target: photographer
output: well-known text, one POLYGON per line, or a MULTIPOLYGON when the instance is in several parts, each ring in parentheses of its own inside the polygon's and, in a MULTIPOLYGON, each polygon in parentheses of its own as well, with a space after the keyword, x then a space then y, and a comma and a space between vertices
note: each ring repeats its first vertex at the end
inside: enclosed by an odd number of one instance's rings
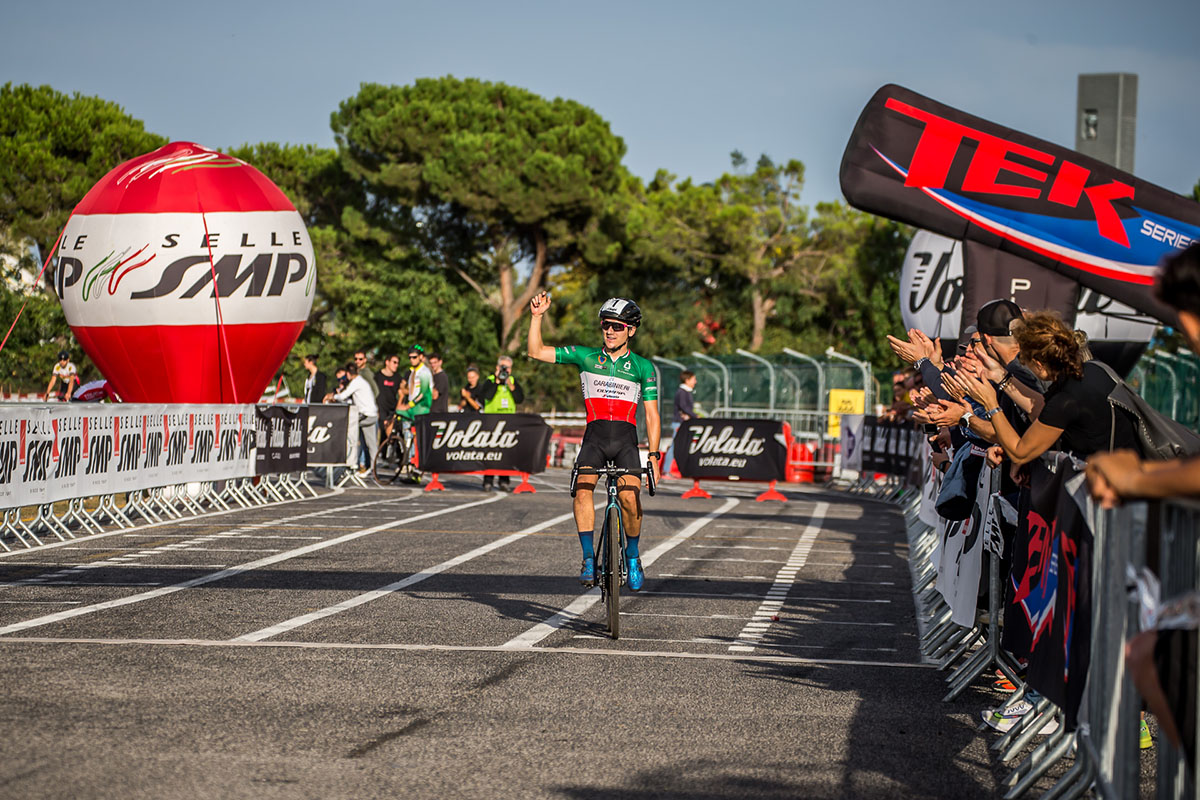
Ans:
MULTIPOLYGON (((515 413, 517 405, 524 401, 524 392, 512 374, 513 361, 510 356, 501 355, 498 359, 494 374, 490 375, 483 381, 484 413, 515 413)), ((489 492, 492 488, 493 476, 488 475, 483 478, 483 489, 489 492)), ((500 487, 503 491, 509 487, 509 476, 500 476, 500 487)))

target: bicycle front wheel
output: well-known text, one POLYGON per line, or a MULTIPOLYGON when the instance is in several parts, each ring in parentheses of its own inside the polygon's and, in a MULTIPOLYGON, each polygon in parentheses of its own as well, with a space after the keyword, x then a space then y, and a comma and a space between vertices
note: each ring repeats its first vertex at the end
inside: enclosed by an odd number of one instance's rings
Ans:
POLYGON ((619 638, 620 629, 619 606, 619 590, 621 579, 621 546, 620 527, 621 523, 619 509, 611 505, 606 512, 606 525, 608 529, 605 541, 607 565, 604 574, 606 601, 609 631, 613 639, 619 638))
POLYGON ((375 482, 380 486, 391 486, 396 480, 402 464, 403 454, 403 446, 398 437, 393 435, 386 438, 380 445, 376 454, 372 472, 375 482))

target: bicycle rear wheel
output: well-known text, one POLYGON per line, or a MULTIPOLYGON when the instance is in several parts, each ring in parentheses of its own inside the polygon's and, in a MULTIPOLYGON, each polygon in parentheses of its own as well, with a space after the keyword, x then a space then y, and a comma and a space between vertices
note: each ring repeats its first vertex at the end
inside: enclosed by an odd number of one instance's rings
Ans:
POLYGON ((620 558, 621 560, 620 513, 617 507, 609 507, 606 512, 606 521, 607 533, 605 538, 606 564, 604 575, 608 624, 611 636, 615 639, 619 638, 620 629, 619 606, 619 590, 621 578, 620 558))

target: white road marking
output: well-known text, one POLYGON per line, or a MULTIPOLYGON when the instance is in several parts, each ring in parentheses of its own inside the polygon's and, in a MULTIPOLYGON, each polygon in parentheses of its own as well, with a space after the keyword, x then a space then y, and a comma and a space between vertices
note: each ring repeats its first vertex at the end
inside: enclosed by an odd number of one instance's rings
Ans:
MULTIPOLYGON (((104 602, 81 607, 0 627, 0 636, 54 623, 75 617, 145 601, 275 564, 379 532, 444 514, 498 501, 505 496, 499 495, 472 503, 452 506, 437 511, 397 520, 266 557, 154 590, 104 602)), ((284 519, 279 522, 293 521, 313 514, 308 514, 284 519)))
MULTIPOLYGON (((530 649, 560 628, 563 624, 580 616, 600 598, 600 589, 596 587, 583 594, 552 616, 502 645, 506 649, 530 649)), ((650 566, 661 556, 683 542, 713 520, 719 517, 741 502, 735 498, 728 498, 724 504, 701 518, 695 520, 649 552, 642 555, 643 568, 650 566)))
POLYGON ((313 650, 370 650, 420 652, 467 652, 540 654, 546 656, 564 656, 679 659, 684 660, 775 663, 820 666, 870 666, 912 669, 933 669, 936 665, 908 662, 891 662, 849 659, 831 659, 776 655, 739 656, 722 653, 699 653, 680 651, 653 651, 565 647, 544 648, 536 647, 511 648, 506 645, 488 646, 387 643, 347 643, 279 641, 243 642, 234 640, 154 639, 131 639, 8 637, 0 640, 0 644, 48 644, 119 646, 218 647, 248 647, 287 648, 313 650))
MULTIPOLYGON (((267 509, 279 505, 287 505, 336 497, 344 493, 345 489, 339 488, 315 497, 304 497, 298 500, 291 499, 278 503, 247 509, 239 507, 213 512, 203 515, 204 518, 218 517, 240 512, 248 512, 261 508, 267 509)), ((164 526, 190 524, 175 520, 164 520, 137 526, 133 531, 120 529, 106 533, 94 534, 78 538, 90 541, 115 536, 130 535, 139 530, 146 530, 164 526)), ((16 551, 0 553, 0 559, 41 551, 69 547, 80 539, 72 539, 62 542, 54 542, 16 551)), ((349 505, 344 508, 355 508, 363 506, 370 506, 396 501, 392 499, 384 501, 370 501, 349 505)), ((413 489, 408 497, 413 497, 421 495, 421 490, 413 489)), ((316 514, 330 513, 322 511, 316 514)))
MULTIPOLYGON (((673 644, 691 644, 698 643, 726 645, 732 641, 736 642, 730 647, 742 647, 736 641, 726 637, 695 637, 688 639, 656 638, 652 637, 630 637, 622 636, 620 641, 639 642, 655 642, 673 644)), ((863 652, 896 652, 895 648, 865 648, 847 647, 840 645, 816 645, 798 644, 788 645, 771 643, 768 647, 787 649, 810 649, 817 650, 835 648, 841 650, 849 650, 863 652)), ((592 634, 577 634, 572 638, 584 638, 608 641, 608 637, 592 634)))
POLYGON ((41 600, 0 600, 0 604, 27 604, 31 605, 36 604, 47 604, 78 605, 83 601, 63 601, 41 600))
MULTIPOLYGON (((755 616, 768 618, 777 611, 778 606, 769 601, 785 599, 788 590, 795 585, 797 571, 804 567, 812 547, 820 532, 822 523, 830 505, 825 502, 818 502, 807 525, 783 568, 779 572, 772 587, 768 592, 768 600, 761 604, 755 616)), ((738 638, 749 641, 758 639, 769 627, 768 623, 751 622, 744 627, 738 638)), ((744 652, 743 648, 749 645, 744 642, 732 646, 738 647, 738 652, 744 652)))
POLYGON ((568 512, 499 539, 375 590, 358 595, 336 604, 277 624, 239 637, 233 640, 251 642, 265 640, 318 620, 359 606, 406 588, 521 539, 571 518, 574 512, 568 512))
POLYGON ((708 549, 756 550, 771 551, 782 551, 786 552, 789 549, 785 547, 767 546, 727 545, 723 545, 696 543, 689 546, 693 548, 708 549))
POLYGON ((702 562, 746 563, 763 564, 783 564, 787 562, 777 560, 765 560, 737 558, 708 558, 686 557, 679 557, 677 561, 702 562))

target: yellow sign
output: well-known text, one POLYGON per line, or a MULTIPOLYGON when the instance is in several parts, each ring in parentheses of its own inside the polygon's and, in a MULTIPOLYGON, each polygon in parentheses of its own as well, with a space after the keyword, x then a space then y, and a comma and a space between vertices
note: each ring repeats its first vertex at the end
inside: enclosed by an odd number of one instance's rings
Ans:
POLYGON ((833 438, 840 436, 840 414, 865 414, 865 394, 863 390, 830 389, 828 400, 829 416, 827 428, 827 435, 833 438))

